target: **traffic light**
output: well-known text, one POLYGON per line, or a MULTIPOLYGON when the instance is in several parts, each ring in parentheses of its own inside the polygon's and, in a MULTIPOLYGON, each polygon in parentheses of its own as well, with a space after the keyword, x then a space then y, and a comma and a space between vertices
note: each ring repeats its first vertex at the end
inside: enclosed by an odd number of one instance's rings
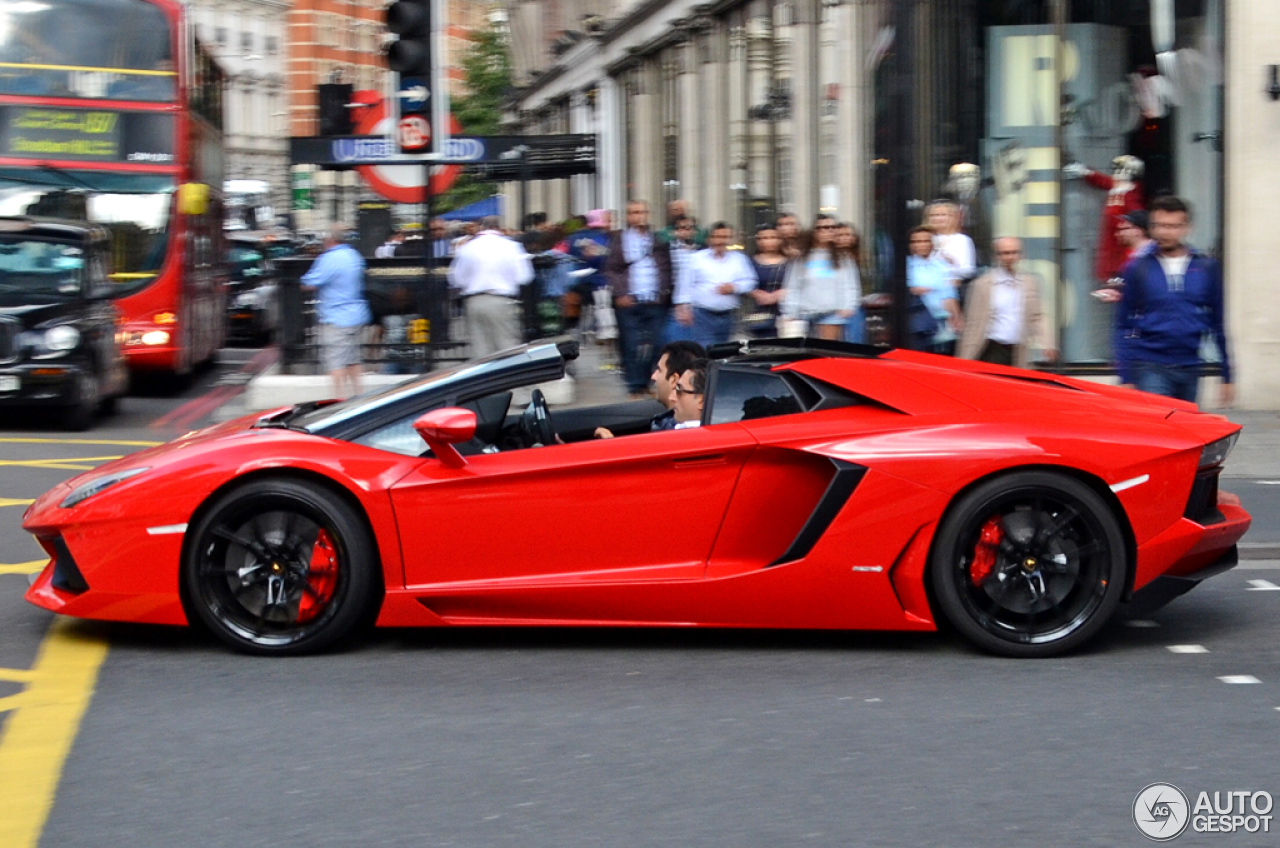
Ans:
POLYGON ((431 70, 431 0, 397 0, 388 7, 385 14, 388 30, 399 37, 388 45, 386 52, 389 69, 402 74, 414 74, 429 78, 431 70))
POLYGON ((348 135, 353 131, 348 105, 353 98, 353 85, 330 83, 317 86, 320 128, 320 135, 326 137, 348 135))

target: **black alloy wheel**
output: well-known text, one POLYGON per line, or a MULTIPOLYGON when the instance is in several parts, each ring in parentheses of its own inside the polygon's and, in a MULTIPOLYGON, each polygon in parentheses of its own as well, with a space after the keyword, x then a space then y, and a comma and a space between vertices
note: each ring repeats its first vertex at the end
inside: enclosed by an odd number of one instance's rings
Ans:
POLYGON ((184 589, 189 611, 226 643, 243 652, 265 655, 294 655, 319 651, 343 637, 366 618, 380 583, 374 540, 358 513, 340 497, 320 486, 289 479, 266 479, 246 484, 219 497, 192 529, 184 564, 184 589))
POLYGON ((1126 564, 1123 535, 1116 516, 1098 493, 1075 478, 1049 472, 1023 471, 992 479, 963 496, 948 512, 936 536, 931 557, 930 577, 934 598, 945 619, 969 640, 989 652, 1014 657, 1048 657, 1070 651, 1093 637, 1111 618, 1123 592, 1126 564))

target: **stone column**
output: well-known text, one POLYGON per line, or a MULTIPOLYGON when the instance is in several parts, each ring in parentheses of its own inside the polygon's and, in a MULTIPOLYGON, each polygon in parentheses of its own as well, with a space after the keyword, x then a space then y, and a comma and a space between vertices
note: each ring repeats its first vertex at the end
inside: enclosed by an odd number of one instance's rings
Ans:
POLYGON ((644 60, 637 75, 637 92, 633 97, 634 116, 632 129, 635 137, 631 140, 633 185, 630 199, 645 199, 655 206, 661 206, 661 131, 657 88, 659 68, 655 60, 644 60))
POLYGON ((747 118, 749 80, 746 56, 746 14, 744 9, 738 9, 727 23, 725 62, 723 66, 723 85, 727 139, 727 160, 726 211, 724 217, 737 227, 749 230, 748 223, 744 218, 743 201, 746 195, 748 180, 749 134, 750 128, 747 118))
MULTIPOLYGON (((1280 29, 1275 26, 1271 7, 1248 0, 1226 0, 1226 34, 1224 158, 1226 187, 1224 257, 1228 341, 1232 354, 1238 406, 1249 409, 1280 409, 1280 308, 1274 294, 1274 226, 1261 210, 1272 207, 1280 176, 1280 103, 1269 98, 1270 69, 1280 61, 1280 29)), ((1202 405, 1217 405, 1216 391, 1202 392, 1202 405)), ((1192 232, 1192 242, 1204 238, 1192 232)))
POLYGON ((702 89, 704 153, 700 204, 707 224, 717 220, 726 220, 734 224, 729 188, 732 159, 729 141, 728 81, 727 74, 728 31, 724 21, 702 16, 699 21, 705 20, 705 32, 700 35, 699 42, 702 89))
POLYGON ((842 144, 838 157, 841 215, 850 218, 862 232, 865 245, 869 243, 872 214, 871 165, 874 122, 874 95, 871 76, 866 69, 867 46, 874 34, 870 19, 873 13, 872 0, 859 0, 837 8, 838 43, 844 47, 838 53, 839 99, 837 117, 837 138, 842 144))
MULTIPOLYGON (((745 36, 747 109, 760 109, 767 104, 772 84, 771 74, 773 61, 772 26, 770 18, 762 15, 752 15, 746 22, 745 36)), ((749 194, 760 197, 773 197, 775 190, 773 138, 774 125, 766 116, 757 115, 748 119, 745 129, 746 180, 749 194)))
MULTIPOLYGON (((708 212, 702 199, 703 170, 713 150, 706 142, 706 119, 700 81, 702 66, 698 53, 698 43, 703 37, 689 27, 689 22, 684 22, 689 38, 682 46, 675 48, 677 66, 680 115, 678 133, 678 174, 679 186, 670 199, 685 198, 692 207, 693 214, 704 224, 708 212)), ((665 208, 655 218, 655 224, 665 225, 665 208)))
POLYGON ((624 118, 622 109, 625 90, 614 76, 606 76, 598 83, 599 91, 597 103, 597 172, 596 177, 600 207, 613 210, 616 216, 622 213, 625 197, 624 168, 624 118))
POLYGON ((793 29, 791 78, 792 82, 792 134, 791 154, 794 206, 803 221, 809 218, 818 210, 818 156, 820 93, 818 89, 819 29, 819 0, 794 0, 795 24, 793 29))

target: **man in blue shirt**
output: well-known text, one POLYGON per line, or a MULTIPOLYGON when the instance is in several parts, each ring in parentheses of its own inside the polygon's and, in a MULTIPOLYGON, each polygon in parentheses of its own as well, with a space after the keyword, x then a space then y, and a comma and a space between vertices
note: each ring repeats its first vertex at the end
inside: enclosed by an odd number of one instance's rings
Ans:
POLYGON ((347 228, 344 224, 332 224, 324 243, 324 250, 301 280, 304 289, 317 291, 316 309, 319 326, 319 342, 322 366, 332 377, 335 397, 346 398, 360 393, 361 344, 365 326, 371 321, 371 313, 364 295, 364 278, 365 262, 358 252, 346 242, 347 228))
POLYGON ((1230 406, 1235 396, 1224 325, 1224 294, 1220 263, 1184 243, 1190 228, 1190 208, 1184 200, 1171 196, 1156 197, 1149 208, 1149 227, 1156 248, 1134 257, 1123 269, 1122 298, 1118 309, 1115 345, 1117 368, 1123 384, 1145 391, 1195 403, 1201 366, 1200 349, 1204 337, 1211 334, 1220 354, 1222 383, 1220 405, 1230 406))

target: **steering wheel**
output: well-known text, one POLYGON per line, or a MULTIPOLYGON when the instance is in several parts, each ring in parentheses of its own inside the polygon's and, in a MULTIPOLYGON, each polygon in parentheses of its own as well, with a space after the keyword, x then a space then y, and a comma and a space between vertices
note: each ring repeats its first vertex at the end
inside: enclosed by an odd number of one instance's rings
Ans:
POLYGON ((547 446, 556 444, 556 433, 548 406, 544 396, 540 389, 534 388, 531 394, 531 400, 521 417, 521 435, 524 447, 547 446))

